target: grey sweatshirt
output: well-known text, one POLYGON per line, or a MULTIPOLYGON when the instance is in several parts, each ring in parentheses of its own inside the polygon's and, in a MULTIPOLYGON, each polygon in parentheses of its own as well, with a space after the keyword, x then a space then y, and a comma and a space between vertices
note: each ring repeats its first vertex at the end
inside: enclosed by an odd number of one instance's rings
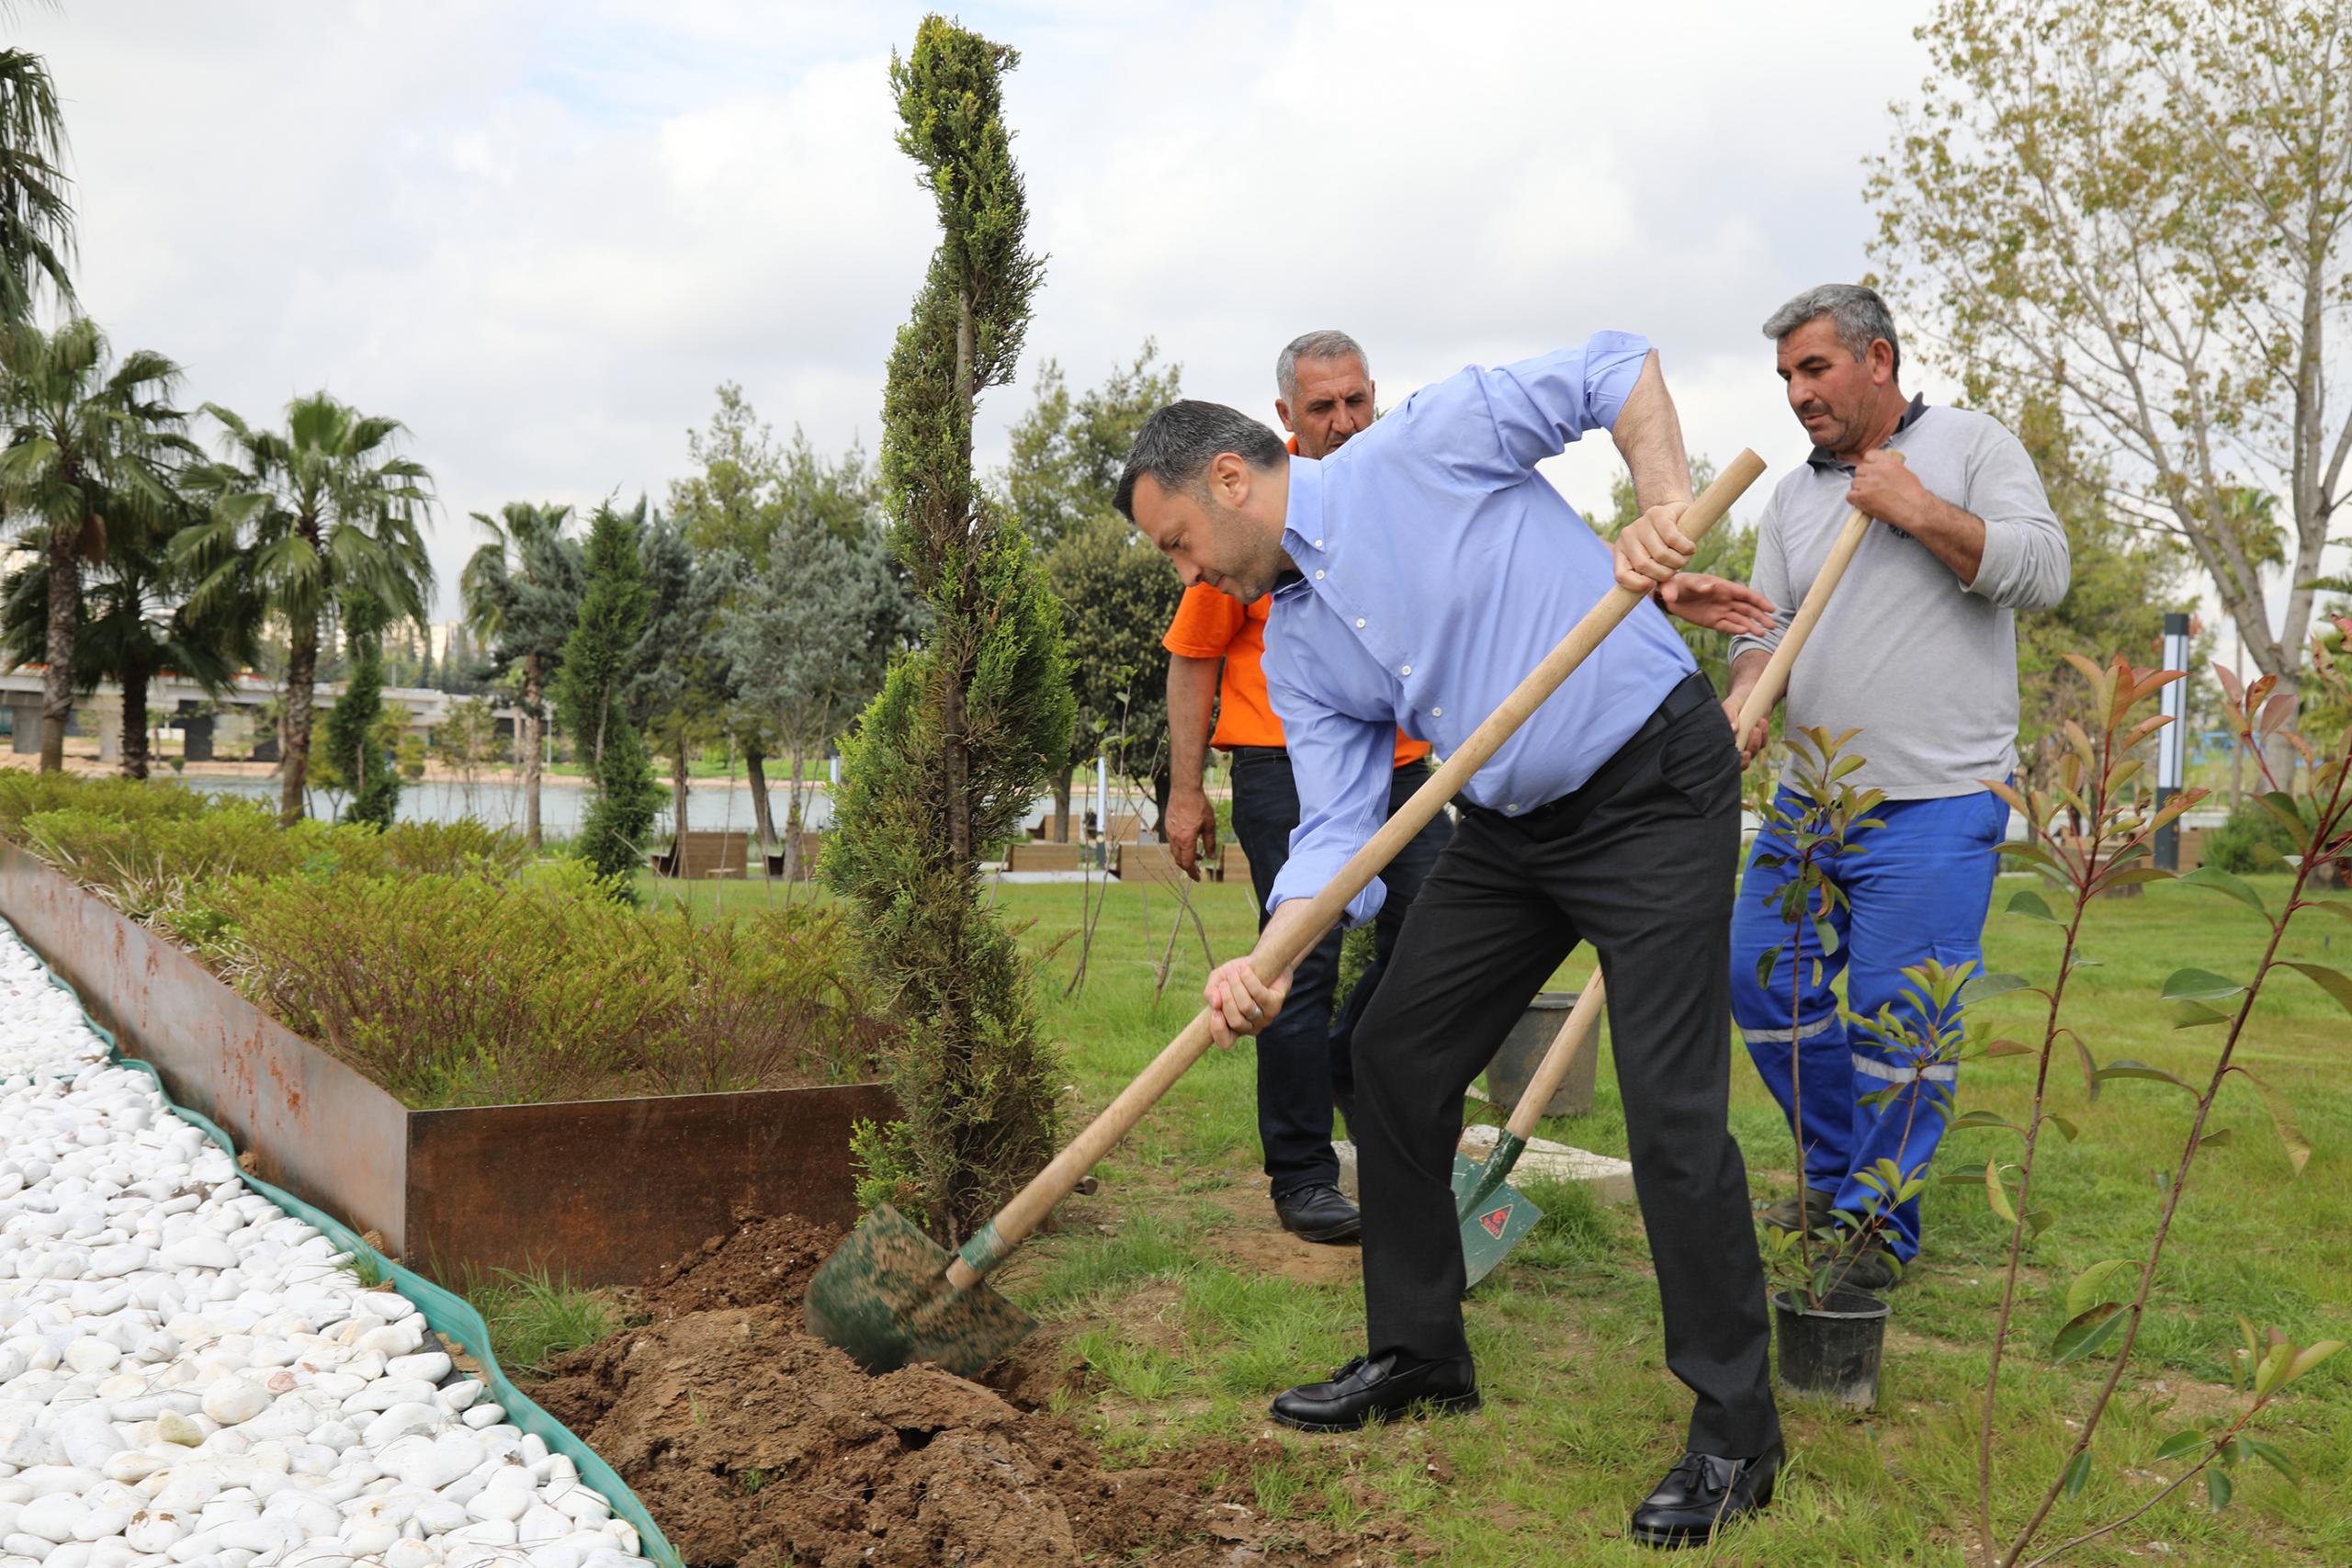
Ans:
MULTIPOLYGON (((2018 716, 2015 610, 2047 608, 2064 598, 2071 576, 2069 546, 2030 460, 2016 437, 1984 413, 1915 404, 1887 445, 1899 452, 1929 492, 1974 514, 1986 525, 1977 580, 1965 585, 1919 541, 1889 525, 1872 525, 1791 672, 1784 727, 1860 730, 1843 753, 1868 759, 1847 781, 1903 801, 1975 793, 2014 771, 2018 716)), ((1785 628, 1824 563, 1846 516, 1852 469, 1818 450, 1777 485, 1759 525, 1753 585, 1772 599, 1785 628)), ((1777 646, 1775 635, 1735 637, 1731 656, 1777 646)))

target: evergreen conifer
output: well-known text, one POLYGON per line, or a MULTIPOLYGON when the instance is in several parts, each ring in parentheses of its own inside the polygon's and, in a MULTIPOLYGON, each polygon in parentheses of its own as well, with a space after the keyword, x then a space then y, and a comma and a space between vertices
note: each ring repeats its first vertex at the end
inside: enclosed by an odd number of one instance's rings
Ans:
POLYGON ((856 908, 865 962, 898 1001, 905 1033, 889 1072, 905 1119, 860 1135, 864 1199, 896 1201, 955 1246, 1049 1157, 1058 1140, 1056 1055, 1040 1037, 1031 967, 981 898, 980 859, 1016 835, 1029 805, 1066 753, 1074 713, 1058 605, 1017 522, 988 501, 972 475, 972 425, 978 394, 1011 379, 1043 264, 1024 249, 1025 203, 1001 112, 1001 74, 1018 62, 1013 52, 932 15, 889 73, 902 123, 899 138, 935 197, 944 234, 888 365, 881 466, 897 550, 931 615, 923 647, 900 660, 842 749, 842 772, 825 874, 856 908))

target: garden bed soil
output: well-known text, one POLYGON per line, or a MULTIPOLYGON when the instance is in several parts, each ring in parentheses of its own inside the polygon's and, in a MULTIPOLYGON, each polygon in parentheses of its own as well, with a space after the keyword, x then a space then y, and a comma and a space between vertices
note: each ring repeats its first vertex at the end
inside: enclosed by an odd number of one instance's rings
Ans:
POLYGON ((1267 1519, 1251 1503, 1251 1469, 1282 1459, 1272 1439, 1198 1441, 1134 1468, 1117 1468, 1072 1420, 1041 1408, 1057 1388, 1079 1381, 1057 1349, 1037 1340, 973 1382, 924 1365, 874 1377, 803 1329, 799 1309, 808 1280, 842 1235, 790 1217, 748 1219, 647 1280, 639 1300, 646 1322, 554 1361, 532 1395, 616 1467, 692 1568, 776 1568, 780 1565, 1007 1568, 1144 1561, 1168 1568, 1261 1564, 1371 1565, 1419 1557, 1410 1535, 1342 1534, 1318 1520, 1267 1519))

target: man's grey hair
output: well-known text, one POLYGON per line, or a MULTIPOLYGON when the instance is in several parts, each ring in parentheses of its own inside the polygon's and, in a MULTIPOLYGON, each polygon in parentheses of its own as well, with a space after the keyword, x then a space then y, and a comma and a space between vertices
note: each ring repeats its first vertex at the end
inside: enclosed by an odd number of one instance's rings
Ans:
POLYGON ((1779 343, 1798 329, 1826 315, 1833 319, 1840 344, 1859 361, 1865 359, 1871 341, 1884 338, 1893 353, 1892 372, 1900 372, 1900 347, 1891 313, 1882 296, 1865 286, 1851 284, 1826 284, 1805 290, 1781 306, 1763 322, 1762 334, 1779 343))
POLYGON ((1141 476, 1150 474, 1164 491, 1188 491, 1203 483, 1206 469, 1219 454, 1234 452, 1257 469, 1268 469, 1287 459, 1288 452, 1282 439, 1261 423, 1227 406, 1197 400, 1184 400, 1166 405, 1150 415, 1140 430, 1119 480, 1114 500, 1118 511, 1133 523, 1135 489, 1141 476))
POLYGON ((1371 375, 1369 361, 1360 344, 1345 332, 1330 329, 1309 332, 1295 338, 1279 353, 1276 367, 1277 393, 1286 402, 1297 396, 1296 367, 1299 361, 1354 357, 1368 379, 1371 375))

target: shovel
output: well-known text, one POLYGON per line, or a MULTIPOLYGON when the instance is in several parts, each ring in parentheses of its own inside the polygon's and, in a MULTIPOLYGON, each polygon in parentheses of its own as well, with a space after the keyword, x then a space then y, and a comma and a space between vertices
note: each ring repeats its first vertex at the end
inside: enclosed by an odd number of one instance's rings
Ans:
MULTIPOLYGON (((1793 664, 1874 519, 1859 508, 1851 509, 1795 615, 1781 636, 1758 682, 1744 703, 1734 729, 1735 742, 1744 747, 1745 737, 1767 718, 1784 690, 1793 664)), ((1897 463, 1903 460, 1899 453, 1888 453, 1897 463)))
MULTIPOLYGON (((1603 1002, 1603 979, 1598 967, 1552 1042, 1492 1151, 1483 1164, 1457 1152, 1453 1178, 1465 1263, 1465 1290, 1479 1283, 1542 1218, 1542 1210, 1507 1181, 1542 1111, 1591 1036, 1603 1002)), ((1859 508, 1850 511, 1805 597, 1744 704, 1734 729, 1736 741, 1766 719, 1783 691, 1792 668, 1873 520, 1859 508)))
POLYGON ((1465 1290, 1477 1284, 1541 1219, 1542 1210, 1506 1181, 1544 1110, 1592 1037, 1604 1003, 1603 977, 1597 967, 1577 998, 1514 1108, 1504 1131, 1483 1164, 1457 1152, 1453 1178, 1465 1263, 1465 1290))
MULTIPOLYGON (((807 1292, 803 1315, 810 1331, 876 1373, 922 1360, 969 1377, 1006 1352, 1034 1327, 1033 1320, 983 1283, 1110 1149, 1210 1047, 1212 1037, 1205 1006, 1135 1080, 953 1256, 890 1206, 877 1209, 857 1226, 817 1271, 807 1292)), ((1342 915, 1347 906, 1647 594, 1614 586, 1309 903, 1311 915, 1292 941, 1260 945, 1250 959, 1261 978, 1281 975, 1342 915)), ((1679 526, 1695 543, 1766 467, 1755 454, 1744 450, 1685 512, 1679 526)))

